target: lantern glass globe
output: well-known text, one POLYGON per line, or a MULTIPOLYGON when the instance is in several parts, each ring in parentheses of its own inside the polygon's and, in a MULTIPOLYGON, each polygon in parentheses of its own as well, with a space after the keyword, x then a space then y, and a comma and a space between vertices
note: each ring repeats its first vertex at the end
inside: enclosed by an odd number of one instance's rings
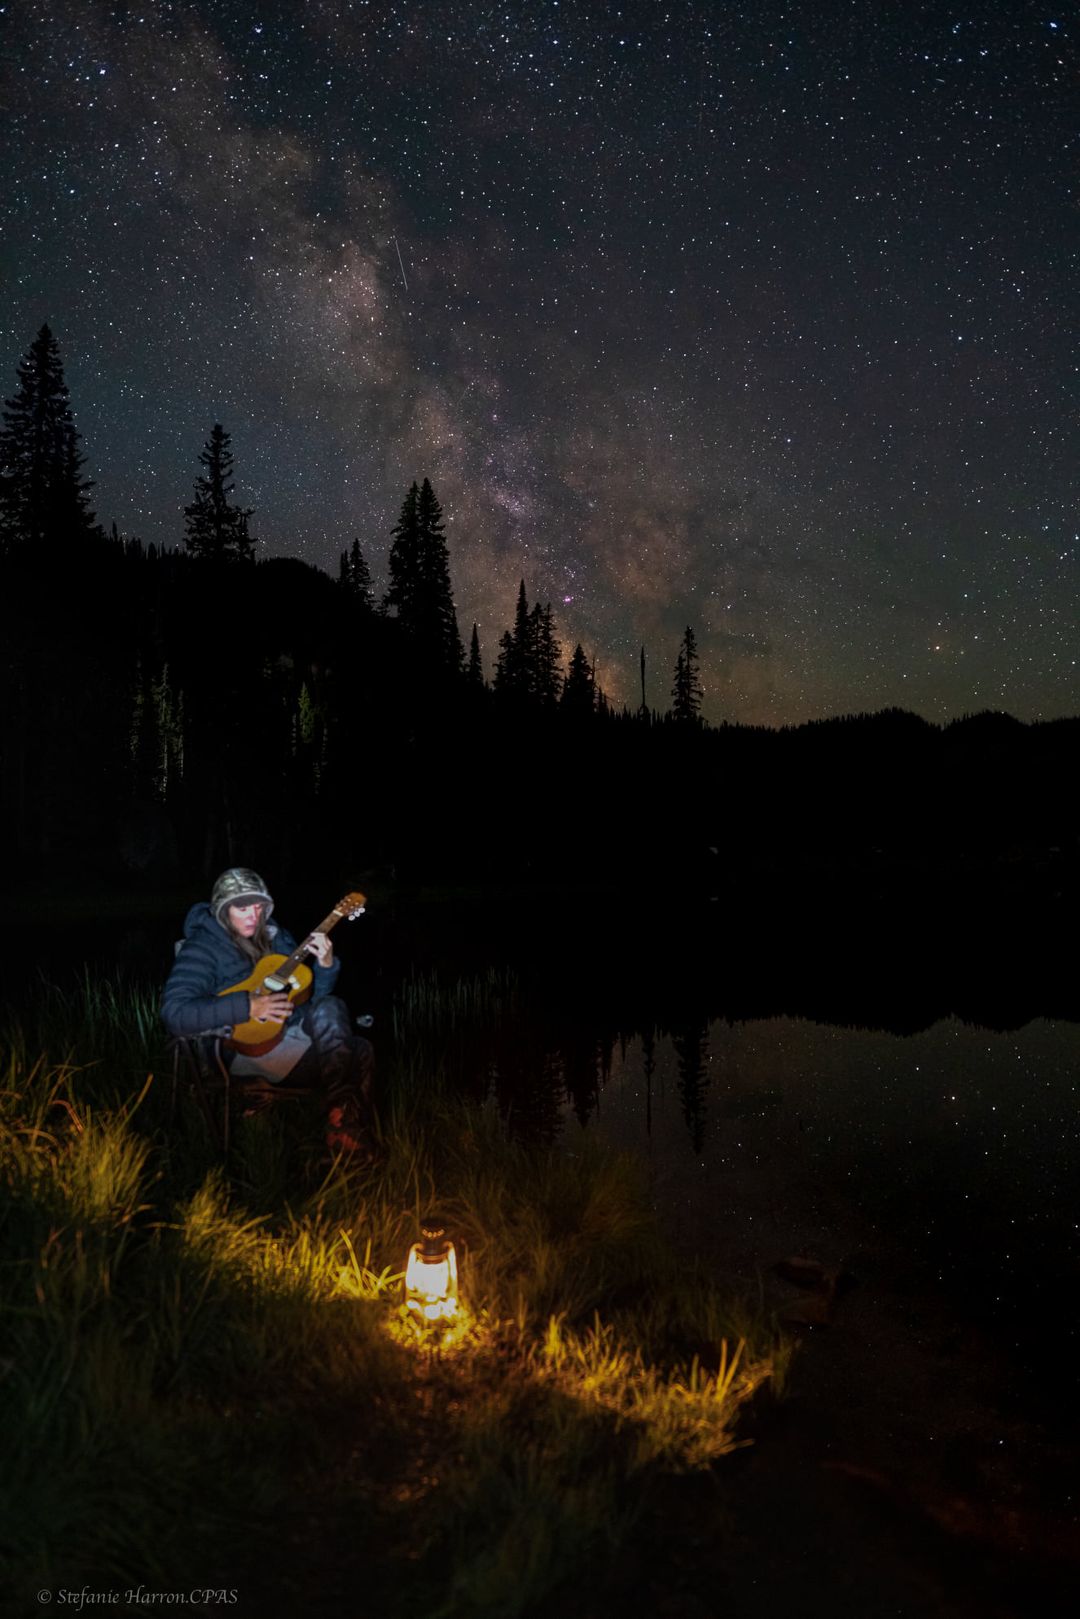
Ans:
POLYGON ((422 1319, 431 1322, 450 1319, 456 1314, 458 1305, 458 1281, 457 1258, 453 1243, 446 1236, 444 1223, 432 1215, 421 1223, 421 1239, 410 1247, 405 1273, 405 1301, 408 1309, 422 1319))

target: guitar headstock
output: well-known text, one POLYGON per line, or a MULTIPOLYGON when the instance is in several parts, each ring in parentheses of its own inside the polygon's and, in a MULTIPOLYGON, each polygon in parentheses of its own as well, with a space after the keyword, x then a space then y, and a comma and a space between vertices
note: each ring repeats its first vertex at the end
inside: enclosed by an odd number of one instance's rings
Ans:
POLYGON ((332 914, 342 919, 352 920, 364 913, 366 906, 366 896, 359 892, 351 892, 343 897, 335 906, 332 914))

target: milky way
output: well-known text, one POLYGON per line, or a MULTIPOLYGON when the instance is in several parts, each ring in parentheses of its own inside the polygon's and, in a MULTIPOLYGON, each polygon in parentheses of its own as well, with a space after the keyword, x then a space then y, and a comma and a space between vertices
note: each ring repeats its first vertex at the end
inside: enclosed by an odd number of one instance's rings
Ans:
POLYGON ((582 641, 615 699, 636 700, 639 646, 648 646, 649 701, 666 707, 682 627, 698 634, 709 718, 774 723, 900 704, 936 720, 987 707, 1043 718, 1080 710, 1077 300, 1079 57, 1074 13, 1031 4, 783 3, 586 4, 102 3, 0 5, 3 104, 14 136, 0 184, 5 253, 0 386, 12 392, 16 365, 44 319, 58 334, 100 518, 151 542, 179 544, 200 450, 215 420, 232 432, 238 491, 266 554, 294 554, 329 570, 355 536, 382 583, 390 532, 409 481, 429 476, 444 505, 463 634, 477 620, 488 672, 523 576, 529 600, 551 601, 563 643, 582 641))

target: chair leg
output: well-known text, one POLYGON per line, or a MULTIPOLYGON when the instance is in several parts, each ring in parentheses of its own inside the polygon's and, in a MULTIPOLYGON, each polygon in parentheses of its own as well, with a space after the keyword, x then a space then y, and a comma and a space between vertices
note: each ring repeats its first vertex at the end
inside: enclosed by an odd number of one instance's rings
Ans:
POLYGON ((210 1102, 205 1083, 199 1055, 192 1041, 177 1041, 177 1054, 182 1050, 188 1066, 193 1091, 213 1140, 226 1157, 228 1148, 228 1070, 220 1055, 219 1043, 215 1039, 213 1048, 215 1061, 226 1082, 225 1122, 223 1129, 210 1102))
POLYGON ((214 1036, 212 1047, 214 1061, 223 1084, 223 1093, 224 1099, 222 1125, 220 1136, 222 1147, 223 1161, 227 1163, 228 1159, 231 1139, 232 1098, 231 1091, 231 1072, 229 1066, 224 1060, 222 1043, 220 1037, 214 1036))
POLYGON ((167 1130, 171 1134, 175 1119, 179 1077, 179 1066, 180 1056, 178 1043, 174 1041, 172 1045, 171 1079, 170 1098, 167 1125, 167 1130))

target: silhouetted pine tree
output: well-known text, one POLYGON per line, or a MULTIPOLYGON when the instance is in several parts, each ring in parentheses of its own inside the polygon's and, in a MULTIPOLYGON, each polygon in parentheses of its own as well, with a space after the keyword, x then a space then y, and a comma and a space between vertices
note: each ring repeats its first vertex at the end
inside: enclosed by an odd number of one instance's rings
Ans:
POLYGON ((532 627, 523 578, 520 582, 513 629, 506 631, 500 639, 500 649, 493 681, 493 690, 500 699, 524 703, 534 696, 534 660, 531 655, 532 627))
POLYGON ((698 657, 695 638, 691 627, 687 626, 679 649, 672 692, 672 717, 678 722, 692 722, 699 721, 703 690, 697 671, 698 657))
POLYGON ((75 428, 57 342, 47 324, 42 327, 18 370, 19 386, 15 396, 6 402, 0 434, 0 552, 95 534, 96 526, 86 498, 92 482, 81 477, 83 459, 78 450, 79 434, 75 428))
POLYGON ((479 691, 484 689, 484 683, 477 623, 473 623, 466 673, 466 683, 470 689, 479 691))
POLYGON ((233 459, 230 449, 231 437, 220 424, 215 424, 199 460, 206 472, 196 479, 194 502, 185 508, 185 543, 191 555, 201 560, 253 560, 255 543, 249 536, 248 522, 253 510, 236 507, 228 500, 235 487, 232 481, 233 459))
POLYGON ((537 703, 544 709, 552 709, 557 705, 562 683, 559 646, 554 633, 550 603, 543 610, 537 603, 529 618, 529 652, 533 668, 533 690, 537 703))
POLYGON ((463 653, 452 590, 441 509, 428 479, 418 488, 414 481, 402 506, 389 557, 389 587, 383 602, 386 608, 394 608, 399 622, 412 640, 424 672, 461 672, 463 653))
POLYGON ((449 558, 441 509, 429 480, 425 478, 420 489, 417 512, 421 586, 419 631, 423 644, 434 652, 434 662, 442 669, 460 673, 464 659, 449 571, 449 558))
POLYGON ((412 628, 415 622, 420 573, 418 512, 419 488, 414 480, 405 498, 397 523, 392 532, 392 542, 388 559, 389 583, 383 602, 384 610, 394 609, 398 618, 407 628, 412 628))
POLYGON ((514 676, 516 659, 513 637, 511 630, 505 630, 501 636, 492 683, 493 692, 501 701, 518 694, 514 676))
POLYGON ((566 714, 575 717, 593 716, 596 704, 596 694, 594 676, 582 646, 578 642, 570 659, 568 671, 561 693, 561 709, 566 714))
POLYGON ((374 611, 374 600, 370 572, 359 543, 355 538, 349 551, 340 554, 339 582, 362 609, 367 612, 374 611))

